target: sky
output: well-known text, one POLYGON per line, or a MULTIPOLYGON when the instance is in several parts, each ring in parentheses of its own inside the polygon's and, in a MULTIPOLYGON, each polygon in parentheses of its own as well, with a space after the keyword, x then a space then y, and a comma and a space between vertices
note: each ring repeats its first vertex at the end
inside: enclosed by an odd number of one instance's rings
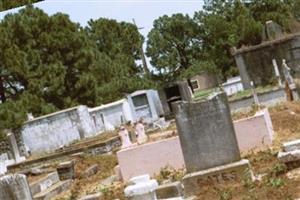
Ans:
MULTIPOLYGON (((177 13, 189 14, 192 17, 196 11, 202 10, 203 0, 46 0, 33 5, 40 8, 50 15, 60 12, 68 14, 72 21, 80 23, 84 27, 90 19, 106 18, 115 19, 118 21, 124 21, 132 23, 132 19, 135 19, 136 24, 140 29, 140 33, 147 39, 148 32, 151 30, 154 20, 164 15, 171 15, 177 13)), ((0 20, 2 20, 6 14, 16 12, 21 8, 17 8, 1 12, 0 13, 0 20)), ((149 62, 149 58, 147 58, 148 67, 152 70, 153 68, 149 62)), ((146 47, 146 43, 144 43, 144 50, 146 47)))
MULTIPOLYGON (((101 17, 115 19, 118 21, 132 22, 133 17, 134 18, 138 27, 144 27, 139 31, 146 37, 152 26, 154 20, 163 15, 170 15, 177 13, 189 14, 191 16, 197 11, 201 9, 203 5, 203 0, 46 0, 42 2, 36 3, 35 6, 41 8, 47 13, 51 15, 58 12, 62 12, 68 14, 73 22, 78 22, 84 27, 90 19, 97 19, 101 17)), ((6 11, 0 13, 0 21, 7 13, 16 12, 18 9, 14 9, 6 11)))

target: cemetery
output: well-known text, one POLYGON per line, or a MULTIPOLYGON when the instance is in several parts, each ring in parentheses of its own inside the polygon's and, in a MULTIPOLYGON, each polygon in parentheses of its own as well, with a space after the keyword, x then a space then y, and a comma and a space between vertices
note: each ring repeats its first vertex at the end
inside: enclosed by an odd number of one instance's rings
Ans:
MULTIPOLYGON (((164 127, 150 128, 145 121, 137 121, 135 127, 136 137, 132 137, 132 129, 126 125, 107 134, 86 138, 79 142, 75 143, 55 154, 48 153, 41 159, 35 158, 24 160, 16 148, 13 152, 15 164, 1 166, 6 174, 15 174, 13 178, 3 174, 2 181, 16 181, 16 184, 23 184, 24 191, 12 194, 18 199, 20 195, 29 195, 33 199, 125 199, 166 199, 170 198, 187 199, 197 199, 210 196, 212 200, 225 193, 233 196, 235 188, 248 191, 247 187, 254 187, 258 184, 277 184, 271 182, 277 180, 280 186, 265 186, 282 191, 297 178, 287 178, 285 173, 291 173, 296 170, 300 159, 298 151, 300 141, 292 141, 297 138, 297 133, 300 129, 292 130, 281 121, 286 119, 290 123, 297 123, 299 116, 298 102, 288 102, 269 107, 237 113, 231 113, 227 96, 224 92, 213 92, 206 99, 186 101, 179 101, 173 104, 173 111, 176 117, 175 121, 171 121, 164 127), (105 143, 112 146, 94 145, 117 137, 119 135, 118 143, 105 143), (18 179, 19 176, 25 178, 25 184, 18 179), (214 189, 211 185, 222 188, 220 190, 214 189), (243 186, 245 181, 252 186, 243 186), (77 150, 67 153, 72 148, 77 150)), ((256 195, 272 195, 261 191, 256 195)), ((255 195, 249 190, 245 195, 255 195)), ((282 197, 290 193, 287 191, 282 193, 282 197)), ((2 185, 2 190, 8 189, 2 185)), ((14 146, 18 146, 15 141, 14 146)))
MULTIPOLYGON (((287 2, 282 12, 276 11, 278 24, 270 16, 259 19, 260 2, 237 1, 233 3, 212 1, 204 1, 203 12, 195 12, 193 18, 182 14, 165 15, 154 20, 152 29, 145 38, 133 18, 133 23, 122 22, 112 19, 101 18, 88 21, 86 26, 71 21, 67 14, 59 13, 49 15, 41 9, 30 6, 23 8, 15 14, 6 15, 0 22, 0 121, 0 192, 0 200, 224 200, 258 200, 262 199, 279 200, 300 200, 300 91, 299 54, 300 23, 298 9, 300 5, 287 2), (144 42, 147 42, 146 53, 144 53, 144 42), (150 57, 148 69, 146 56, 150 57)), ((282 2, 273 5, 271 0, 268 7, 277 8, 282 2)))

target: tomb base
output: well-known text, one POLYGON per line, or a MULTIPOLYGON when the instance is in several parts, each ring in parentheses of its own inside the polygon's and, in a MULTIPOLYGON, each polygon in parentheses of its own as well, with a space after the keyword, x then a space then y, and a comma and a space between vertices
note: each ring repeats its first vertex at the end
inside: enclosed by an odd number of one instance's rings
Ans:
POLYGON ((222 184, 232 182, 236 182, 240 181, 244 179, 252 178, 252 172, 250 168, 250 162, 244 159, 242 160, 225 165, 223 165, 191 173, 189 173, 184 176, 182 181, 184 186, 184 193, 186 197, 187 197, 201 193, 201 189, 206 186, 210 186, 214 184, 222 184))

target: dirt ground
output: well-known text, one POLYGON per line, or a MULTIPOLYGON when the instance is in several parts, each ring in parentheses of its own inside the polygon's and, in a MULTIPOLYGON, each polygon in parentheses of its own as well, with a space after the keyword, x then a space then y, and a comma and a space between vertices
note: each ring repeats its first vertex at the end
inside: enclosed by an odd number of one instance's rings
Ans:
MULTIPOLYGON (((240 183, 235 183, 219 185, 211 185, 205 188, 202 188, 197 198, 203 200, 263 200, 267 199, 274 200, 292 200, 300 198, 300 170, 296 169, 292 170, 288 170, 286 166, 279 163, 277 159, 277 154, 281 147, 281 143, 295 139, 300 139, 300 102, 291 102, 278 105, 269 109, 271 116, 275 133, 275 139, 273 145, 268 149, 264 151, 246 154, 242 157, 249 159, 254 173, 256 177, 261 177, 260 180, 253 182, 243 178, 240 183)), ((92 156, 80 158, 76 163, 76 178, 71 190, 57 198, 57 200, 77 199, 84 194, 89 194, 97 192, 104 192, 106 200, 119 199, 125 199, 123 195, 124 185, 120 182, 115 182, 111 185, 107 186, 101 186, 100 181, 114 174, 113 167, 118 164, 115 155, 107 155, 103 156, 92 156), (100 169, 97 174, 88 178, 79 178, 81 172, 82 172, 90 166, 96 163, 99 165, 100 169)), ((165 179, 180 180, 184 176, 182 172, 177 173, 163 169, 158 178, 160 183, 165 179)), ((253 115, 257 109, 257 108, 247 113, 241 113, 233 115, 233 120, 253 115)))

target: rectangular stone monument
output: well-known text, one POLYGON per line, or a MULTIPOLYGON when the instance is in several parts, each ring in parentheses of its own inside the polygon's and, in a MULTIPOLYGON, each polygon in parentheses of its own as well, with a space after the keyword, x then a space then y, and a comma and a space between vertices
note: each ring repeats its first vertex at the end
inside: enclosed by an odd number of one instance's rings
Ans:
POLYGON ((25 175, 18 174, 12 175, 10 175, 12 174, 1 177, 0 178, 0 199, 3 200, 32 200, 32 196, 29 188, 27 180, 25 175))
POLYGON ((59 177, 59 178, 61 181, 69 179, 74 179, 75 177, 75 172, 74 165, 75 165, 74 161, 65 161, 67 162, 60 163, 58 167, 57 166, 57 170, 59 177))
POLYGON ((206 169, 217 166, 237 161, 241 159, 238 145, 234 129, 228 104, 226 93, 221 93, 206 101, 196 102, 180 102, 175 105, 176 121, 178 132, 183 153, 187 171, 192 172, 206 169))
POLYGON ((203 186, 208 185, 216 184, 225 182, 241 180, 244 175, 250 178, 252 174, 249 171, 250 165, 248 160, 241 160, 238 144, 232 121, 226 94, 224 92, 214 94, 204 101, 192 102, 179 102, 175 104, 176 122, 181 146, 186 167, 188 173, 183 178, 183 182, 185 190, 185 196, 197 195, 203 186))
POLYGON ((22 156, 20 156, 20 154, 18 146, 14 133, 10 131, 8 131, 7 134, 8 139, 13 158, 17 164, 18 163, 26 160, 26 158, 22 156))

